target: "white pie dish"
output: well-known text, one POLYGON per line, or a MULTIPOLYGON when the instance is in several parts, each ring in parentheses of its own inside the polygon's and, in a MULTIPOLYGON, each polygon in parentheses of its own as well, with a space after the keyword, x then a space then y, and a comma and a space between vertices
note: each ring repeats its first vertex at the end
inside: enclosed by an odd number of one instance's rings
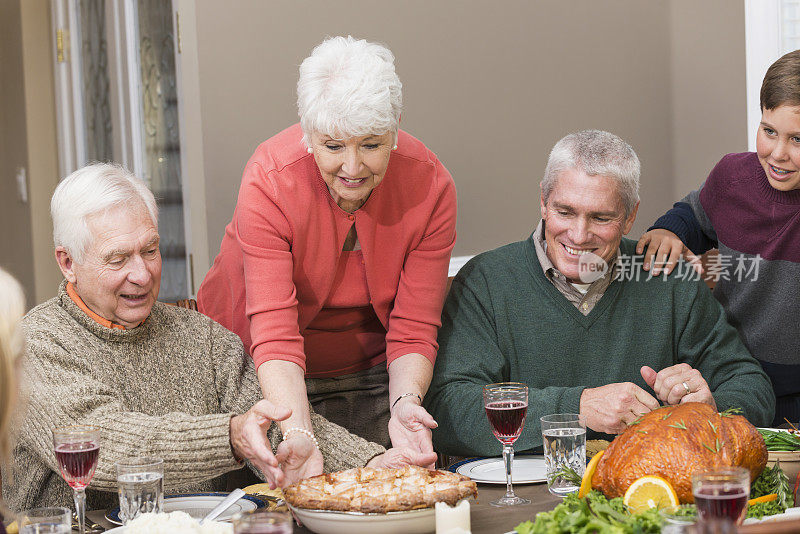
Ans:
POLYGON ((433 507, 415 510, 380 513, 344 512, 306 509, 295 507, 287 504, 300 522, 307 528, 317 534, 426 534, 435 532, 436 526, 435 511, 433 507))

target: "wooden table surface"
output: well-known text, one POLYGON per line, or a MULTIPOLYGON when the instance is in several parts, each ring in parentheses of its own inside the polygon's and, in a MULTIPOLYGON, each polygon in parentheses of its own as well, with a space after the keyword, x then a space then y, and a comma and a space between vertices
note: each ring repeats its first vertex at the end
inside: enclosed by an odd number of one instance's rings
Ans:
MULTIPOLYGON (((473 534, 502 534, 512 530, 516 525, 523 521, 534 518, 537 512, 552 510, 562 500, 550 494, 545 484, 515 485, 515 493, 532 501, 531 504, 511 507, 493 507, 488 503, 502 496, 505 492, 505 485, 490 485, 478 484, 478 500, 471 502, 471 525, 473 534)), ((105 510, 86 512, 89 519, 107 528, 115 526, 104 519, 105 510)), ((308 529, 295 526, 294 534, 303 534, 312 533, 308 529)))

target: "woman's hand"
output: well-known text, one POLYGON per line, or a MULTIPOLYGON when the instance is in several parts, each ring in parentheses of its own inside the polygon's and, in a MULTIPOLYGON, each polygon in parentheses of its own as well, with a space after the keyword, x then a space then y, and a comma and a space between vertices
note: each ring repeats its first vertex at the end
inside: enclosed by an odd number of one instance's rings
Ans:
POLYGON ((375 457, 368 462, 366 467, 381 468, 400 468, 409 465, 416 465, 424 467, 428 467, 436 461, 436 453, 432 452, 427 452, 423 453, 407 448, 391 448, 384 453, 375 457))
POLYGON ((322 474, 323 470, 323 456, 313 441, 304 434, 296 432, 277 446, 276 457, 281 466, 284 476, 281 487, 285 487, 302 479, 322 474))
MULTIPOLYGON (((415 403, 412 397, 406 397, 397 402, 392 411, 392 415, 388 424, 389 435, 394 448, 406 448, 418 453, 433 453, 431 430, 439 425, 428 412, 421 406, 415 403)), ((427 467, 432 468, 435 461, 435 455, 427 467)))
POLYGON ((636 252, 641 255, 647 245, 647 249, 644 253, 644 261, 643 268, 646 272, 652 268, 651 275, 656 276, 662 271, 670 275, 681 256, 694 267, 698 274, 702 276, 703 270, 700 259, 688 249, 675 233, 662 229, 654 229, 643 234, 637 244, 636 252))

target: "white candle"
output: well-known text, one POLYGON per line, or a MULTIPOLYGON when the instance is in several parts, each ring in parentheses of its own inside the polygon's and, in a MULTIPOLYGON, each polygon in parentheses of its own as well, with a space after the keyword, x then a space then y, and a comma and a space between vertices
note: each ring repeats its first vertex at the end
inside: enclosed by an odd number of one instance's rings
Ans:
POLYGON ((467 534, 471 533, 470 508, 470 503, 466 500, 462 500, 457 506, 451 507, 445 503, 440 502, 435 504, 436 526, 436 534, 467 534))

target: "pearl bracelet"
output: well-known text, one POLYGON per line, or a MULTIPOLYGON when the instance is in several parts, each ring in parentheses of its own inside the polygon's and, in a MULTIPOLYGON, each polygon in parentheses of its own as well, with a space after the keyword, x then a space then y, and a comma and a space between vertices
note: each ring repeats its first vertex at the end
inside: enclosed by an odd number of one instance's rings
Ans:
POLYGON ((297 427, 291 427, 283 433, 283 439, 284 441, 288 439, 291 433, 296 432, 302 433, 308 437, 314 444, 319 451, 319 444, 316 438, 312 432, 303 428, 297 427))

